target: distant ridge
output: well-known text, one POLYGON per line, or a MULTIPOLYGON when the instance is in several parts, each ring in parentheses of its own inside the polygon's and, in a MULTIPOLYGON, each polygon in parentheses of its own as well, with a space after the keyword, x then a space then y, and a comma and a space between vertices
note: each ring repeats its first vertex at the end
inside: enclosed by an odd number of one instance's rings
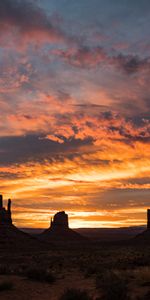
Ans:
POLYGON ((139 242, 143 244, 150 244, 150 229, 148 229, 139 234, 135 237, 135 242, 139 243, 139 242))
POLYGON ((81 228, 75 229, 76 231, 77 232, 90 239, 96 241, 115 241, 128 240, 133 238, 144 230, 145 227, 143 226, 136 226, 134 227, 129 227, 111 228, 81 228))
MULTIPOLYGON (((84 237, 88 238, 89 240, 98 241, 107 241, 122 240, 126 240, 134 238, 136 236, 144 231, 146 227, 145 225, 141 225, 141 226, 128 227, 112 228, 74 228, 73 231, 76 232, 84 237)), ((34 236, 41 235, 39 234, 43 233, 43 228, 20 228, 22 231, 30 234, 34 236)))

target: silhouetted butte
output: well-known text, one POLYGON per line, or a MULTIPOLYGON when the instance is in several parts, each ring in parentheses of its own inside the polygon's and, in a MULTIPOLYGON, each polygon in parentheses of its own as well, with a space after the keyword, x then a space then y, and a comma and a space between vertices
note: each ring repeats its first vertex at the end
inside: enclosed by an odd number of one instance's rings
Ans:
POLYGON ((59 211, 61 212, 56 213, 53 218, 52 218, 50 223, 50 227, 43 232, 40 236, 43 240, 48 241, 52 241, 50 240, 57 241, 82 241, 87 239, 81 235, 73 230, 69 228, 69 226, 68 215, 63 211, 59 211))

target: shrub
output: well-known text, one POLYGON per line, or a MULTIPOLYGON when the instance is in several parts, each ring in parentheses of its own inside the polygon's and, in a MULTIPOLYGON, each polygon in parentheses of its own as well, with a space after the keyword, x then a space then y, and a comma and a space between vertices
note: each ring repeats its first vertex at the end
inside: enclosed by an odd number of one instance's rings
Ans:
POLYGON ((90 266, 86 269, 85 276, 85 277, 89 277, 95 274, 96 273, 96 269, 95 266, 90 266))
POLYGON ((1 281, 0 284, 0 292, 10 290, 14 289, 13 288, 13 283, 10 281, 8 281, 4 280, 6 281, 1 281))
POLYGON ((101 288, 104 291, 103 300, 127 300, 128 298, 128 291, 127 282, 124 278, 119 276, 119 275, 112 271, 108 271, 101 277, 103 278, 98 277, 96 282, 97 288, 101 288))
POLYGON ((41 282, 54 283, 56 279, 52 273, 50 273, 50 271, 45 269, 39 268, 32 268, 27 271, 26 276, 28 279, 41 282))
POLYGON ((67 289, 60 298, 59 300, 92 300, 92 298, 88 295, 87 291, 83 291, 75 289, 71 288, 73 289, 67 289))

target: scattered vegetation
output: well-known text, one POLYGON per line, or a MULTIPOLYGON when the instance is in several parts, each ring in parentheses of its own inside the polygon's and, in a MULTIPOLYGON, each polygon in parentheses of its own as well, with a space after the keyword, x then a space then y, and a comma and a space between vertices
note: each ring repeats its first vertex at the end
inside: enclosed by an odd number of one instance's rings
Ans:
POLYGON ((28 269, 27 274, 26 272, 26 277, 31 280, 42 282, 51 283, 51 284, 55 282, 56 278, 55 277, 50 271, 43 268, 40 268, 36 267, 34 268, 28 269))
MULTIPOLYGON (((77 290, 65 291, 60 300, 72 300, 76 299, 91 300, 90 288, 94 299, 107 300, 125 300, 129 299, 138 300, 149 300, 150 296, 149 292, 150 288, 150 246, 144 247, 117 245, 108 245, 92 244, 87 247, 73 245, 67 246, 65 245, 60 248, 56 246, 55 252, 52 248, 48 251, 21 253, 7 254, 0 252, 0 278, 11 278, 11 276, 19 276, 23 278, 25 277, 31 280, 39 282, 53 284, 57 279, 63 286, 63 280, 66 287, 70 287, 67 283, 67 277, 70 276, 71 281, 78 277, 78 273, 82 279, 81 284, 79 279, 76 286, 77 290), (88 282, 91 283, 91 288, 89 284, 88 291, 84 291, 88 282)), ((59 291, 57 291, 56 295, 60 296, 59 291)))
POLYGON ((77 290, 79 289, 75 289, 71 288, 73 289, 67 289, 60 298, 59 300, 92 300, 92 298, 88 295, 87 291, 77 290))

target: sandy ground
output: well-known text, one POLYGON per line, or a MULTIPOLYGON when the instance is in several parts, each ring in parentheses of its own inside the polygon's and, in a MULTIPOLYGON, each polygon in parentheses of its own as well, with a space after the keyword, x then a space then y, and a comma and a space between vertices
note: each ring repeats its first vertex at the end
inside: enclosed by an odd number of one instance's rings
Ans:
POLYGON ((96 298, 96 296, 94 282, 92 279, 88 279, 84 278, 81 274, 68 274, 70 273, 66 274, 64 278, 57 279, 55 283, 51 284, 37 282, 28 280, 28 279, 22 277, 14 276, 0 276, 0 281, 3 280, 8 280, 12 282, 14 286, 13 290, 0 292, 0 299, 3 300, 58 300, 63 291, 68 288, 76 288, 89 291, 89 294, 95 298, 96 298))

